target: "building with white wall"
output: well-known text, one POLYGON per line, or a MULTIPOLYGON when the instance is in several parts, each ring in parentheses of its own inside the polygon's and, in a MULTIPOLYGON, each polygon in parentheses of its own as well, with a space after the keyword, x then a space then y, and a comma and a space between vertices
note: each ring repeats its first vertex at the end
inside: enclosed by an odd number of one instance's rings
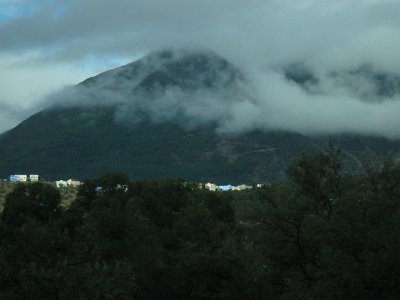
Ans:
POLYGON ((69 186, 76 187, 80 185, 81 183, 81 182, 76 180, 70 179, 66 180, 62 180, 56 181, 56 186, 59 187, 65 187, 69 186))
POLYGON ((39 179, 39 175, 35 174, 30 174, 29 177, 29 181, 33 182, 37 182, 39 179))
POLYGON ((252 189, 252 186, 247 185, 243 184, 242 185, 234 186, 232 188, 233 191, 240 191, 248 189, 252 189))
POLYGON ((56 185, 58 188, 61 187, 67 187, 68 185, 67 181, 61 180, 57 181, 56 180, 56 185))
POLYGON ((204 186, 205 188, 211 191, 215 191, 219 190, 218 186, 216 184, 210 183, 206 183, 204 186))
POLYGON ((70 186, 76 187, 80 185, 81 183, 81 182, 76 180, 70 179, 67 180, 67 185, 70 186))

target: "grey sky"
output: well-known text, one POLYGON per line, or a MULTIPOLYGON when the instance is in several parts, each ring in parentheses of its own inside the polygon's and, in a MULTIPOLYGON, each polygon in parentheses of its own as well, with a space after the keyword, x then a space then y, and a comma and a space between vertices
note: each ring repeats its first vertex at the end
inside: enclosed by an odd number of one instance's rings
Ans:
MULTIPOLYGON (((279 128, 295 130, 302 132, 349 132, 383 134, 391 137, 399 135, 396 131, 399 110, 398 99, 376 105, 364 102, 326 80, 321 83, 319 95, 310 95, 283 78, 281 72, 283 66, 301 62, 322 78, 328 73, 349 71, 367 63, 379 71, 400 74, 400 60, 398 56, 400 48, 400 2, 396 0, 248 0, 145 0, 141 1, 121 0, 110 1, 102 0, 69 1, 53 0, 0 0, 0 9, 5 8, 10 12, 0 23, 0 103, 31 111, 38 108, 34 105, 48 94, 64 86, 75 84, 87 77, 135 59, 149 51, 172 46, 178 47, 207 48, 215 51, 249 72, 254 78, 258 105, 255 113, 263 112, 270 117, 268 122, 256 126, 264 128, 279 128), (276 110, 276 114, 271 114, 271 110, 276 110), (279 113, 280 118, 274 118, 279 113)), ((252 111, 251 104, 241 108, 232 108, 232 119, 238 120, 224 129, 239 126, 238 130, 254 125, 254 120, 242 111, 252 111)), ((0 108, 0 131, 14 125, 23 113, 13 114, 0 108)))

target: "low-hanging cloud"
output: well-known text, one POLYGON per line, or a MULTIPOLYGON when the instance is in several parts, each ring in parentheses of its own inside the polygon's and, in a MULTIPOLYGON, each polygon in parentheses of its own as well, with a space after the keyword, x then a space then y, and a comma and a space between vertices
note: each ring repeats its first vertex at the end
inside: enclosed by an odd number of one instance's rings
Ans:
MULTIPOLYGON (((21 119, 26 118, 29 116, 29 110, 23 107, 22 107, 15 105, 10 105, 8 104, 4 101, 0 101, 0 128, 9 128, 10 124, 14 125, 18 123, 21 119)), ((1 131, 0 134, 2 133, 1 131)))
MULTIPOLYGON (((383 95, 377 86, 384 85, 381 81, 375 82, 375 77, 388 80, 390 88, 400 88, 400 79, 390 74, 385 76, 368 68, 351 72, 331 74, 314 74, 311 83, 296 81, 286 75, 285 70, 275 71, 257 71, 253 69, 240 71, 233 66, 224 70, 218 65, 209 65, 206 72, 196 74, 197 85, 175 83, 167 86, 152 86, 150 91, 138 87, 147 77, 155 72, 169 72, 163 61, 155 54, 150 62, 146 57, 137 64, 123 67, 89 80, 83 84, 68 88, 51 96, 49 101, 54 105, 90 107, 95 106, 116 106, 115 117, 116 122, 136 123, 146 119, 158 123, 174 121, 190 129, 212 124, 217 132, 223 134, 236 134, 256 130, 282 130, 314 135, 342 133, 384 136, 394 139, 400 138, 400 121, 398 114, 400 107, 400 95, 398 89, 383 95), (218 84, 211 87, 200 84, 210 73, 220 70, 218 84), (241 73, 231 83, 232 73, 241 73), (125 76, 132 73, 132 77, 125 76)), ((180 61, 186 55, 179 52, 172 60, 180 61)), ((215 55, 210 53, 210 62, 215 55)))
MULTIPOLYGON (((37 65, 37 70, 56 64, 73 65, 78 74, 82 74, 80 66, 89 58, 98 61, 116 58, 126 61, 151 51, 169 47, 210 49, 227 58, 243 70, 249 80, 236 92, 197 90, 190 95, 177 87, 166 90, 150 103, 138 95, 133 102, 128 86, 120 85, 118 94, 104 86, 95 91, 80 87, 68 88, 53 97, 59 104, 66 101, 63 97, 82 100, 81 103, 91 103, 95 97, 97 104, 120 103, 117 120, 131 118, 135 120, 146 114, 156 122, 178 118, 185 119, 189 126, 198 126, 202 123, 216 123, 219 132, 232 133, 255 129, 272 130, 291 130, 307 134, 342 133, 372 134, 395 138, 400 137, 398 130, 399 98, 397 88, 400 66, 398 51, 400 47, 400 20, 397 13, 400 9, 400 3, 395 0, 341 0, 337 1, 319 0, 253 0, 249 1, 229 0, 214 1, 160 0, 132 1, 125 0, 49 1, 32 0, 28 13, 17 15, 0 25, 0 58, 35 51, 35 58, 29 61, 30 67, 37 65), (317 78, 315 82, 300 83, 284 75, 287 68, 297 64, 302 66, 317 78), (392 91, 382 93, 382 86, 392 91), (378 83, 385 76, 385 85, 378 83)), ((18 87, 6 86, 9 95, 18 87)), ((77 77, 76 82, 83 78, 77 77)))

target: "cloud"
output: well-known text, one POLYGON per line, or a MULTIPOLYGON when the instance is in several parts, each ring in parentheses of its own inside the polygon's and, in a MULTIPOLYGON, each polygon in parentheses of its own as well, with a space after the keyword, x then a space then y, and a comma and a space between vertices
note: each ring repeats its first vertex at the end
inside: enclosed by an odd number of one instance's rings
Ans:
POLYGON ((33 52, 28 52, 17 55, 13 54, 0 54, 0 115, 0 132, 7 130, 16 125, 30 115, 44 108, 42 101, 48 95, 54 92, 76 80, 82 80, 92 74, 92 70, 81 66, 77 66, 78 63, 70 64, 65 63, 37 64, 35 61, 40 54, 33 52))
POLYGON ((236 132, 247 128, 286 130, 307 134, 313 134, 350 133, 366 135, 383 135, 389 138, 399 139, 400 135, 400 121, 398 114, 400 107, 400 96, 381 102, 364 101, 347 93, 325 90, 325 93, 309 93, 297 84, 290 82, 280 73, 272 73, 253 74, 252 95, 253 102, 244 104, 234 104, 231 108, 230 117, 227 122, 222 123, 219 131, 224 132, 236 132))
POLYGON ((29 115, 24 113, 24 110, 15 106, 11 106, 7 104, 0 101, 0 128, 4 128, 5 131, 8 127, 9 129, 10 124, 15 124, 15 125, 23 118, 27 117, 29 115))
POLYGON ((389 75, 383 75, 366 66, 353 72, 320 74, 308 85, 297 78, 297 82, 287 77, 284 70, 270 71, 246 69, 243 75, 233 66, 211 53, 204 54, 208 59, 201 58, 204 52, 178 52, 166 59, 155 53, 137 62, 101 75, 75 87, 68 88, 51 96, 49 101, 54 105, 73 106, 116 106, 115 118, 117 122, 134 123, 147 119, 156 123, 175 121, 188 128, 211 125, 216 126, 216 131, 222 134, 236 134, 255 130, 286 130, 311 135, 342 133, 346 134, 381 135, 394 139, 400 138, 400 121, 398 114, 400 107, 400 77, 394 79, 389 75), (385 82, 394 83, 398 90, 393 94, 387 89, 387 95, 382 95, 377 87, 385 82), (185 76, 187 70, 197 70, 185 76), (210 86, 205 82, 212 82, 216 84, 210 86))
MULTIPOLYGON (((252 86, 237 99, 228 103, 219 96, 203 91, 192 96, 200 101, 187 104, 177 99, 188 97, 181 90, 168 91, 154 103, 152 115, 159 120, 182 112, 190 120, 218 121, 220 132, 248 130, 252 128, 293 130, 304 133, 347 132, 384 135, 390 137, 399 137, 397 115, 399 99, 396 95, 378 97, 376 80, 350 72, 368 65, 375 73, 388 74, 394 78, 400 74, 398 51, 400 47, 400 20, 397 13, 400 9, 400 2, 396 0, 303 0, 251 0, 247 1, 231 0, 174 0, 118 1, 94 0, 45 1, 31 0, 29 13, 24 13, 20 1, 17 8, 20 13, 0 23, 0 79, 5 77, 4 90, 0 89, 0 99, 10 99, 24 106, 59 88, 68 84, 75 84, 84 78, 108 67, 132 60, 147 52, 173 46, 179 48, 206 48, 217 52, 245 70, 253 80, 252 86), (303 65, 318 78, 318 84, 312 84, 306 89, 284 76, 285 68, 295 64, 303 65), (16 60, 19 67, 18 72, 3 67, 11 60, 16 60), (40 73, 42 79, 31 86, 21 84, 31 82, 40 73)), ((8 1, 8 9, 12 8, 13 1, 8 1)))
POLYGON ((73 60, 87 55, 111 53, 122 55, 145 52, 173 45, 180 47, 189 45, 207 47, 220 53, 237 59, 241 58, 245 62, 279 64, 294 60, 305 60, 317 66, 347 66, 370 60, 383 67, 392 68, 396 57, 400 34, 399 30, 400 22, 396 13, 400 8, 400 2, 394 1, 341 0, 337 1, 319 0, 296 1, 292 0, 253 0, 249 1, 229 0, 212 1, 174 0, 169 1, 157 0, 136 1, 120 0, 111 2, 104 0, 89 0, 85 1, 71 0, 67 2, 59 0, 47 1, 35 0, 36 7, 40 7, 35 14, 13 19, 0 27, 1 51, 10 51, 32 49, 43 49, 47 51, 46 56, 73 60))

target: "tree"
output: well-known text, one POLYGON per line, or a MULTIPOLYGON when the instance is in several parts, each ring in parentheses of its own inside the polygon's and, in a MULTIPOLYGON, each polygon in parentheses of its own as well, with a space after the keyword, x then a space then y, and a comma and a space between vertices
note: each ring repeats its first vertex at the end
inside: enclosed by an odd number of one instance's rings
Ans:
POLYGON ((2 214, 2 220, 4 225, 14 227, 23 224, 28 218, 32 218, 42 222, 47 223, 50 219, 58 217, 60 214, 60 206, 61 198, 60 194, 56 188, 49 184, 38 182, 34 183, 28 184, 19 183, 12 192, 7 195, 3 213, 2 214))
POLYGON ((315 201, 315 205, 314 209, 321 209, 325 210, 328 216, 332 213, 332 204, 341 197, 343 188, 342 171, 342 156, 340 150, 331 146, 326 153, 320 152, 313 155, 308 155, 304 154, 288 167, 287 172, 288 178, 297 185, 299 193, 306 197, 311 198, 315 201))

